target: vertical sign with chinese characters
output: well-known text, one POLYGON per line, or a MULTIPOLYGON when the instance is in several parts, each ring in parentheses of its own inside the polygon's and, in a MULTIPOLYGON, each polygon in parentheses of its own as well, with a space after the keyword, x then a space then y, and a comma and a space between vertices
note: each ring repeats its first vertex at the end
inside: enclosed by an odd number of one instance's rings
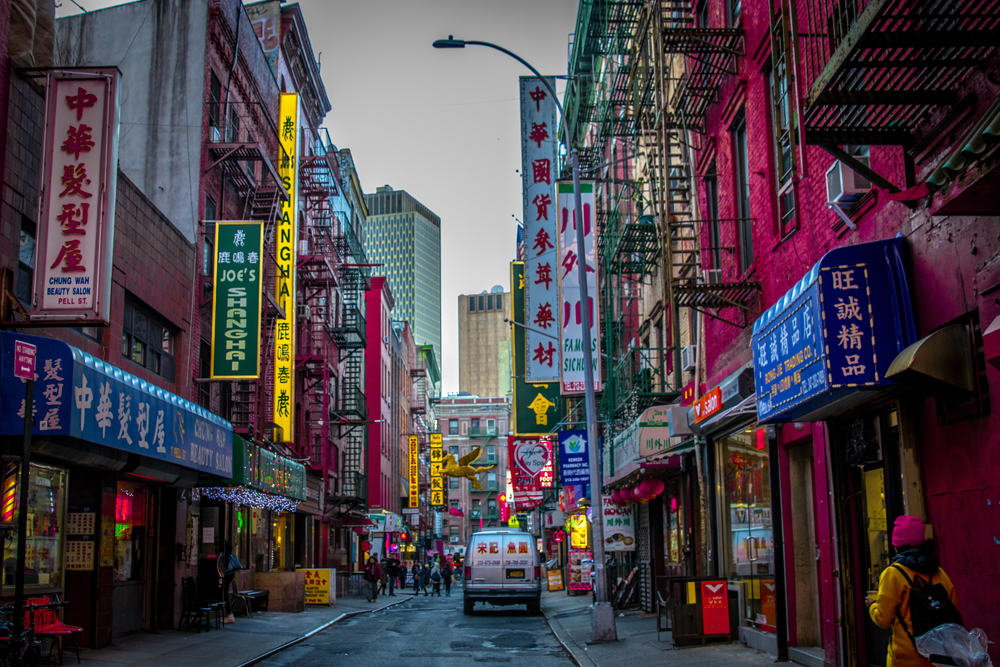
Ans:
POLYGON ((218 222, 215 228, 215 252, 212 333, 211 378, 239 379, 258 378, 260 365, 260 324, 262 281, 261 273, 263 246, 262 222, 218 222))
POLYGON ((577 394, 585 392, 584 365, 589 359, 593 362, 594 391, 601 391, 601 367, 599 343, 600 321, 598 303, 596 251, 595 197, 594 184, 590 182, 580 184, 582 213, 576 211, 573 183, 559 182, 557 188, 559 258, 560 347, 562 355, 561 378, 563 394, 577 394), (590 315, 591 327, 589 353, 585 339, 578 267, 580 261, 585 263, 587 273, 589 302, 586 306, 590 315), (576 227, 577 223, 582 224, 584 232, 584 250, 578 249, 576 227))
MULTIPOLYGON (((525 245, 525 321, 530 328, 525 330, 527 356, 525 378, 530 382, 559 382, 560 357, 557 339, 541 332, 556 334, 559 328, 555 199, 554 190, 557 167, 557 140, 556 103, 543 82, 535 77, 520 77, 523 210, 525 245)), ((548 77, 547 82, 554 90, 555 80, 548 77)))
POLYGON ((409 464, 408 471, 408 508, 419 508, 419 443, 418 436, 414 435, 410 435, 408 439, 409 464))
POLYGON ((279 162, 279 174, 289 197, 282 205, 276 228, 276 243, 275 247, 278 273, 275 285, 275 298, 286 318, 277 321, 275 331, 274 398, 273 421, 278 427, 275 432, 275 439, 284 442, 292 442, 294 438, 295 379, 294 375, 296 312, 297 191, 298 177, 297 146, 299 122, 299 99, 296 93, 281 93, 279 107, 279 135, 281 151, 279 162))
POLYGON ((46 118, 32 304, 32 319, 109 321, 115 206, 117 183, 119 113, 118 86, 120 74, 116 68, 90 69, 85 73, 63 70, 47 73, 46 118))
POLYGON ((868 271, 864 263, 821 268, 820 275, 822 314, 826 335, 827 370, 830 387, 856 387, 877 384, 879 380, 875 342, 868 271))
MULTIPOLYGON (((514 373, 513 390, 513 432, 518 435, 547 435, 563 418, 563 401, 560 396, 560 387, 558 381, 546 383, 531 383, 524 380, 526 360, 525 356, 526 338, 524 324, 525 316, 525 287, 524 274, 525 264, 521 262, 511 262, 512 352, 514 373)), ((553 345, 558 342, 557 334, 552 334, 553 345)))
POLYGON ((443 468, 445 464, 442 437, 441 433, 431 433, 429 435, 431 462, 431 505, 437 507, 445 505, 445 497, 443 468))

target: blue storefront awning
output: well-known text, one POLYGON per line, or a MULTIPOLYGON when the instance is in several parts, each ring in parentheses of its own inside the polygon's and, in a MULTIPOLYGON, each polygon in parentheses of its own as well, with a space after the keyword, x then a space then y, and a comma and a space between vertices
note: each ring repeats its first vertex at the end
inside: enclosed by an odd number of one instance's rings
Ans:
POLYGON ((33 401, 35 424, 32 431, 35 436, 68 436, 228 478, 233 474, 232 424, 188 400, 162 389, 59 340, 10 332, 0 333, 0 435, 19 435, 23 433, 25 383, 13 375, 15 341, 24 341, 36 346, 36 376, 33 401))
POLYGON ((828 252, 805 276, 754 323, 751 342, 754 359, 758 422, 807 421, 821 418, 856 398, 861 390, 896 386, 885 374, 896 355, 917 339, 910 289, 905 266, 905 239, 898 238, 840 248, 828 252))

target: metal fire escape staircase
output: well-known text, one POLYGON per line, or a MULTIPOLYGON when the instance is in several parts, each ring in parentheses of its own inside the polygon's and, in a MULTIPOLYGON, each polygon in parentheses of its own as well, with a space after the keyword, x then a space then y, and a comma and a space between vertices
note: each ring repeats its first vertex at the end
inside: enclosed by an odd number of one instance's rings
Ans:
MULTIPOLYGON (((243 202, 243 220, 263 221, 265 250, 263 260, 265 303, 263 307, 261 361, 262 377, 258 380, 220 383, 222 392, 229 392, 232 408, 230 418, 236 432, 262 434, 264 422, 261 406, 267 399, 265 388, 273 379, 273 362, 266 352, 273 346, 276 318, 276 305, 271 297, 277 269, 274 257, 274 231, 281 204, 290 198, 282 183, 275 163, 286 158, 278 140, 278 129, 264 106, 258 103, 231 103, 215 113, 218 118, 227 120, 225 131, 211 127, 210 139, 206 146, 211 162, 204 173, 217 168, 222 170, 224 183, 232 185, 243 202)), ((213 288, 211 277, 202 277, 204 296, 213 288)), ((212 236, 214 221, 206 222, 206 235, 212 236)), ((209 307, 212 299, 207 298, 199 305, 209 307)))
POLYGON ((343 449, 339 468, 340 490, 335 502, 364 506, 367 502, 367 487, 365 471, 369 412, 364 392, 364 353, 366 342, 366 324, 363 312, 364 294, 370 287, 370 271, 365 253, 348 217, 337 211, 334 217, 334 244, 342 261, 337 272, 341 293, 341 311, 332 332, 343 365, 338 399, 331 413, 331 420, 338 426, 343 449))
MULTIPOLYGON (((761 289, 759 283, 751 281, 723 282, 720 267, 708 272, 702 270, 703 229, 713 221, 698 218, 692 192, 691 138, 704 131, 704 117, 710 106, 718 102, 718 90, 726 76, 736 74, 736 58, 742 54, 742 28, 712 28, 697 26, 691 11, 691 3, 683 0, 660 0, 658 10, 652 18, 657 22, 658 54, 656 62, 661 74, 654 77, 659 87, 656 98, 668 103, 662 111, 657 111, 659 145, 653 160, 658 178, 656 189, 661 219, 666 221, 664 235, 667 298, 675 312, 677 308, 691 308, 708 316, 738 326, 744 325, 722 316, 723 309, 736 308, 749 313, 761 289)), ((715 220, 719 224, 739 224, 739 220, 715 220)), ((720 248, 732 256, 734 248, 720 248)))

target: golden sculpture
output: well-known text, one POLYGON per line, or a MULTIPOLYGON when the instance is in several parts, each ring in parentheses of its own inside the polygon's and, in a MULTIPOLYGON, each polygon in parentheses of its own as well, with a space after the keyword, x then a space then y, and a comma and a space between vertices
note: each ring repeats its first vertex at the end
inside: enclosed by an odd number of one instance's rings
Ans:
POLYGON ((482 450, 482 446, 477 446, 466 455, 460 458, 456 461, 454 454, 450 453, 445 456, 444 460, 445 464, 442 470, 442 474, 451 477, 464 477, 470 481, 474 489, 479 490, 484 490, 478 479, 477 475, 495 468, 495 464, 483 467, 469 465, 480 457, 482 450))

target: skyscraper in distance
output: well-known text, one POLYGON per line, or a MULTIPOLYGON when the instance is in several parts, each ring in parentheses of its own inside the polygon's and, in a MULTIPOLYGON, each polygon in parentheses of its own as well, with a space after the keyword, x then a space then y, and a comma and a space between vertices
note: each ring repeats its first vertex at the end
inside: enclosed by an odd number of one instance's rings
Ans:
POLYGON ((441 219, 407 192, 384 185, 365 197, 369 215, 366 222, 365 249, 369 261, 382 265, 374 268, 373 273, 387 277, 391 291, 395 298, 394 320, 409 322, 416 343, 433 345, 437 359, 441 361, 441 219))

